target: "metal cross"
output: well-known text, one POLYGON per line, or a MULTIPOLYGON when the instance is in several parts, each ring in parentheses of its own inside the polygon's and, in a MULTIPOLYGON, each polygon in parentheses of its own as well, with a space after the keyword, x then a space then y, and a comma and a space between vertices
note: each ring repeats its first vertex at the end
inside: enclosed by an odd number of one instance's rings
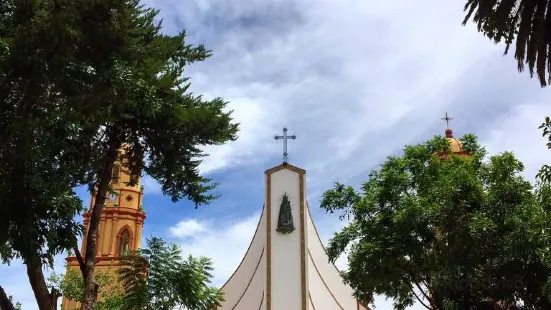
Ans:
POLYGON ((283 135, 281 136, 274 136, 275 140, 278 140, 283 139, 283 163, 287 163, 288 161, 287 144, 287 140, 290 139, 294 140, 297 138, 296 135, 290 135, 292 136, 287 135, 288 128, 283 128, 283 135))
POLYGON ((445 117, 441 119, 446 121, 447 128, 449 128, 449 121, 454 119, 449 117, 447 111, 445 114, 445 117))

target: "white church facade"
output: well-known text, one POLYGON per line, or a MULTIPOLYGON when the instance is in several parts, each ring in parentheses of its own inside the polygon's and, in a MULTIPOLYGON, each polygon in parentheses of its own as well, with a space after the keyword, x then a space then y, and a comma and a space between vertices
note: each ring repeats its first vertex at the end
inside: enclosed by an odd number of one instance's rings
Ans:
POLYGON ((330 262, 310 214, 306 198, 306 171, 287 163, 284 158, 284 163, 265 172, 265 200, 263 210, 253 238, 245 255, 240 264, 222 288, 225 300, 216 310, 364 310, 371 309, 354 298, 352 289, 344 283, 336 267, 330 262))

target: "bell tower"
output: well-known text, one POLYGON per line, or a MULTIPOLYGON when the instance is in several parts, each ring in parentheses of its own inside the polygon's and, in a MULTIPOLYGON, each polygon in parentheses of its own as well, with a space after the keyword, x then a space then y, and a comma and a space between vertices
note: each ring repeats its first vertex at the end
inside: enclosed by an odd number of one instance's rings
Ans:
MULTIPOLYGON (((125 146, 123 146, 119 152, 120 156, 113 169, 111 185, 112 190, 108 195, 102 211, 98 233, 98 238, 95 271, 115 272, 119 265, 121 259, 125 252, 138 250, 141 246, 141 239, 143 226, 146 216, 142 206, 143 194, 143 189, 139 177, 135 185, 131 186, 127 184, 130 180, 130 173, 124 164, 126 159, 124 153, 125 146)), ((89 227, 92 207, 95 202, 95 195, 91 194, 89 209, 83 214, 83 222, 86 232, 89 227)), ((75 256, 70 256, 66 258, 68 265, 68 269, 73 269, 80 270, 78 262, 75 256)), ((75 301, 69 300, 64 297, 62 303, 63 309, 76 309, 79 305, 75 301)), ((86 245, 86 235, 80 249, 81 253, 85 253, 86 245)))

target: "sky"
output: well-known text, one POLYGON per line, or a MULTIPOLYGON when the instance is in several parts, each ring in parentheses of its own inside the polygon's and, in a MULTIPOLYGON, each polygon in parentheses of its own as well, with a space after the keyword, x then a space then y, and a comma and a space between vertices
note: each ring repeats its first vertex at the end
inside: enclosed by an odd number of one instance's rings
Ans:
MULTIPOLYGON (((281 163, 281 143, 273 139, 285 126, 298 139, 289 143, 290 163, 307 170, 307 195, 314 220, 324 242, 343 226, 336 215, 329 215, 319 208, 320 195, 337 181, 357 186, 390 155, 400 154, 404 145, 418 143, 444 133, 445 123, 441 119, 447 111, 453 119, 450 124, 457 137, 473 132, 492 155, 511 150, 526 166, 525 176, 531 180, 549 155, 538 127, 550 110, 544 106, 549 99, 549 90, 540 88, 539 82, 527 73, 518 73, 513 55, 503 56, 504 46, 495 44, 478 33, 474 24, 462 26, 464 1, 447 1, 303 0, 149 0, 144 3, 160 10, 164 33, 174 34, 185 29, 190 44, 204 44, 214 55, 204 62, 193 64, 185 74, 191 78, 193 92, 208 98, 222 97, 229 102, 228 107, 241 127, 237 141, 221 146, 204 148, 210 155, 201 166, 201 172, 221 184, 214 192, 222 197, 210 205, 196 209, 187 201, 174 203, 162 194, 157 183, 146 175, 144 207, 148 211, 142 238, 157 236, 181 245, 185 254, 209 256, 214 262, 214 285, 222 285, 239 263, 249 244, 261 212, 264 190, 264 171, 281 163)), ((38 309, 23 266, 17 261, 10 266, 0 266, 0 284, 27 310, 38 309)), ((378 296, 375 303, 376 309, 392 309, 392 302, 378 296)), ((55 271, 63 272, 63 254, 56 261, 55 271)), ((338 268, 346 268, 346 259, 337 261, 338 268)), ((90 200, 83 190, 82 197, 86 205, 90 200)))

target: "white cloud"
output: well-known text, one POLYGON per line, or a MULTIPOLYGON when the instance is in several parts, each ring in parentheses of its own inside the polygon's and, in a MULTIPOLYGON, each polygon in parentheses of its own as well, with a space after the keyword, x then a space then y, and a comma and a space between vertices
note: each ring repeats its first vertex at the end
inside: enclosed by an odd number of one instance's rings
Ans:
POLYGON ((202 148, 209 156, 205 158, 199 168, 202 173, 207 173, 222 169, 232 165, 239 165, 254 162, 256 158, 261 158, 267 155, 271 150, 273 153, 273 146, 259 149, 256 146, 259 136, 269 137, 270 133, 270 127, 273 127, 274 120, 276 119, 277 111, 270 111, 264 108, 266 106, 275 106, 276 102, 271 102, 269 98, 269 93, 273 91, 266 85, 253 85, 248 86, 247 96, 240 93, 244 90, 231 89, 227 89, 227 95, 223 98, 228 101, 228 110, 233 111, 232 115, 235 122, 240 124, 240 129, 237 140, 220 146, 210 146, 202 148))
MULTIPOLYGON (((183 237, 179 242, 185 255, 204 256, 210 257, 214 261, 213 280, 213 284, 219 287, 224 284, 241 262, 252 239, 260 217, 260 213, 257 212, 245 218, 228 223, 228 225, 216 225, 211 222, 192 219, 185 219, 169 229, 170 233, 174 236, 179 237, 183 237), (186 230, 183 235, 182 230, 186 230), (190 227, 185 228, 186 224, 190 227)), ((343 227, 346 223, 339 221, 335 221, 333 217, 322 217, 316 226, 325 245, 335 231, 343 227)), ((391 302, 386 300, 381 296, 375 296, 375 305, 377 309, 389 310, 392 309, 391 302)), ((336 265, 339 269, 344 270, 347 266, 346 257, 342 257, 337 260, 336 265)), ((411 310, 422 309, 416 304, 411 310)))
MULTIPOLYGON (((343 178, 370 165, 374 159, 386 155, 409 141, 438 121, 443 99, 459 87, 456 81, 470 70, 476 75, 485 69, 478 63, 489 56, 496 60, 502 56, 502 49, 477 33, 473 26, 462 27, 462 4, 434 0, 421 3, 353 0, 345 5, 332 0, 305 1, 283 0, 276 1, 208 0, 178 3, 160 0, 154 4, 167 12, 165 17, 183 22, 194 41, 208 44, 215 54, 204 63, 191 65, 192 91, 210 96, 220 96, 228 100, 241 127, 240 137, 236 142, 205 149, 212 155, 201 166, 202 172, 212 172, 260 161, 268 156, 279 156, 281 146, 272 139, 285 126, 299 138, 290 145, 291 162, 306 162, 309 170, 343 178), (382 140, 381 136, 392 134, 392 141, 382 140)), ((513 64, 510 75, 517 75, 513 64)))
POLYGON ((524 176, 531 181, 535 181, 535 176, 542 165, 551 163, 549 156, 551 152, 546 146, 547 139, 542 136, 542 131, 538 129, 539 125, 544 122, 545 115, 551 115, 546 97, 540 96, 540 103, 536 103, 517 106, 508 113, 502 116, 489 124, 489 133, 483 142, 490 154, 497 154, 507 151, 512 151, 518 159, 524 163, 525 167, 524 176))
MULTIPOLYGON (((210 155, 199 168, 205 173, 261 162, 271 156, 280 158, 281 146, 272 139, 285 126, 299 138, 290 144, 291 162, 308 169, 309 192, 317 195, 337 180, 345 182, 366 174, 368 170, 405 144, 427 139, 442 132, 432 130, 444 111, 470 111, 471 119, 457 119, 453 124, 470 122, 473 130, 492 153, 511 150, 527 165, 526 175, 532 177, 542 163, 547 162, 548 151, 537 127, 547 113, 544 93, 525 86, 538 83, 517 72, 512 56, 502 57, 503 47, 494 45, 471 26, 462 27, 462 2, 430 0, 420 2, 351 0, 346 2, 331 0, 205 0, 196 1, 148 0, 163 14, 165 26, 180 30, 185 27, 193 42, 205 44, 214 51, 214 57, 190 67, 193 91, 208 98, 219 96, 227 100, 241 129, 238 140, 227 145, 205 148, 210 155), (516 102, 503 103, 511 90, 523 94, 516 102), (492 112, 481 113, 486 108, 492 112)), ((212 257, 215 262, 216 282, 221 285, 239 263, 248 246, 260 214, 254 214, 247 218, 221 224, 189 219, 174 227, 173 234, 181 237, 182 248, 191 254, 212 257)), ((31 300, 23 304, 26 310, 37 309, 23 269, 0 266, 0 276, 18 274, 17 281, 2 282, 19 300, 31 300)), ((312 212, 325 242, 337 228, 336 220, 326 220, 312 212)), ((161 193, 160 186, 147 175, 142 181, 147 195, 161 193)), ((341 259, 338 264, 341 268, 346 265, 341 259)), ((378 309, 392 309, 387 305, 378 309)))
POLYGON ((204 256, 211 258, 214 264, 213 280, 213 284, 220 287, 229 277, 238 266, 248 247, 253 236, 260 217, 260 213, 256 213, 246 218, 241 219, 222 225, 210 222, 191 219, 186 219, 181 221, 175 226, 168 229, 172 235, 178 237, 185 237, 178 241, 182 248, 185 255, 204 256), (190 228, 185 228, 186 224, 190 224, 190 228))
POLYGON ((169 229, 170 233, 174 236, 181 238, 188 237, 193 237, 197 236, 201 233, 205 232, 207 229, 205 223, 201 223, 193 219, 185 220, 179 222, 174 226, 169 229))
MULTIPOLYGON (((527 88, 519 80, 528 80, 527 76, 518 74, 511 56, 502 57, 503 47, 495 45, 478 33, 473 25, 461 26, 463 3, 431 0, 421 2, 401 1, 374 1, 351 0, 344 5, 337 0, 280 0, 276 1, 208 0, 180 3, 158 0, 157 4, 171 9, 170 18, 178 17, 185 25, 195 42, 205 43, 214 50, 214 57, 190 70, 193 91, 224 97, 232 103, 242 130, 238 142, 206 149, 212 155, 201 167, 203 172, 212 172, 260 161, 268 156, 279 156, 281 146, 272 139, 285 126, 299 138, 290 145, 291 162, 308 169, 309 191, 315 198, 334 181, 366 180, 367 171, 407 144, 425 140, 444 131, 432 131, 445 110, 471 115, 473 119, 455 120, 474 125, 466 130, 478 134, 492 153, 511 149, 527 164, 527 173, 532 173, 546 155, 543 142, 536 128, 545 112, 542 106, 507 111, 513 105, 531 105, 539 93, 526 90, 526 95, 511 103, 501 103, 500 91, 527 88), (479 114, 484 99, 490 101, 491 115, 479 114), (464 84, 479 84, 467 90, 464 84), (496 67, 508 68, 496 73, 496 67), (492 124, 491 128, 484 128, 484 123, 492 124)), ((215 238, 231 236, 232 226, 213 227, 205 240, 193 239, 183 246, 222 262, 219 278, 226 278, 238 264, 253 233, 257 220, 247 221, 249 231, 233 242, 240 244, 237 250, 230 248, 217 249, 215 238)), ((336 220, 314 213, 322 238, 326 242, 339 225, 336 220)), ((377 298, 378 309, 391 309, 390 303, 377 298)), ((346 268, 345 257, 336 262, 339 268, 346 268)))

